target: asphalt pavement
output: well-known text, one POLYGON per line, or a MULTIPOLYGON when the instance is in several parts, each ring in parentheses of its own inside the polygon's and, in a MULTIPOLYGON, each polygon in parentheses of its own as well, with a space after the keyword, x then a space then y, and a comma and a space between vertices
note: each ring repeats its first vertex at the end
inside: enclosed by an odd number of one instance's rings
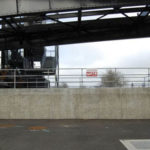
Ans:
POLYGON ((150 120, 0 120, 0 150, 127 150, 120 141, 120 139, 150 139, 150 120))

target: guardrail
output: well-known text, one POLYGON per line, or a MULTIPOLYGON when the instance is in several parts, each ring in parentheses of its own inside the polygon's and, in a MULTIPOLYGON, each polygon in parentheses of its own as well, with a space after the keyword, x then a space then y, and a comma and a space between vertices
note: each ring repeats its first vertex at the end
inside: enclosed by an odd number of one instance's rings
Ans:
POLYGON ((111 87, 123 87, 127 88, 140 87, 150 87, 150 68, 60 68, 59 71, 59 75, 57 70, 54 68, 50 68, 52 69, 1 69, 0 72, 0 88, 57 88, 55 87, 64 88, 90 88, 111 87))

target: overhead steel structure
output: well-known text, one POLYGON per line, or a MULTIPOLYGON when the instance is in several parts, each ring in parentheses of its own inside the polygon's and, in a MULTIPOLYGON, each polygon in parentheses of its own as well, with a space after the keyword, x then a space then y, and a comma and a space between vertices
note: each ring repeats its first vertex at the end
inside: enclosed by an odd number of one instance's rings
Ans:
POLYGON ((1 0, 0 3, 0 16, 13 15, 18 15, 27 13, 40 12, 58 11, 82 9, 98 8, 117 7, 131 6, 144 5, 149 5, 149 0, 1 0))
POLYGON ((150 0, 0 0, 0 14, 1 18, 0 22, 1 26, 0 33, 0 49, 28 48, 34 47, 63 44, 78 43, 84 42, 99 41, 119 39, 146 37, 150 37, 150 18, 149 14, 150 8, 150 0))

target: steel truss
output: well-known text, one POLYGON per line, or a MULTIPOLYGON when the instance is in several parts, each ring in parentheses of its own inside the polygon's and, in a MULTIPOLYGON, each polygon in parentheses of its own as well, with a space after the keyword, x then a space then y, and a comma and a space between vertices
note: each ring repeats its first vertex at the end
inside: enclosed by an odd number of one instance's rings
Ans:
POLYGON ((131 6, 129 7, 120 7, 118 4, 113 7, 109 8, 103 7, 105 8, 93 8, 89 9, 85 8, 73 9, 72 11, 60 10, 56 12, 49 12, 45 11, 37 13, 31 13, 18 15, 4 16, 1 17, 0 23, 2 27, 0 31, 0 49, 10 49, 32 47, 39 46, 43 46, 65 44, 78 43, 87 42, 102 41, 107 40, 126 39, 131 38, 150 37, 150 18, 149 14, 150 12, 150 8, 148 4, 136 7, 131 6), (118 15, 122 15, 122 16, 118 18, 118 15), (108 16, 113 15, 113 18, 108 16), (64 21, 65 18, 68 21, 64 21), (74 21, 70 20, 77 19, 74 21), (85 21, 85 16, 87 18, 85 21))

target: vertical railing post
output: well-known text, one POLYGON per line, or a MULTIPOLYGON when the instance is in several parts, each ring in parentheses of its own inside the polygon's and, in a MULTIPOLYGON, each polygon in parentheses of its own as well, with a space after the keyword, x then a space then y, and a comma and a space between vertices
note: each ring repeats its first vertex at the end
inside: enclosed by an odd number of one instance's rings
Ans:
POLYGON ((121 78, 122 83, 122 87, 125 87, 125 84, 124 75, 122 80, 121 78))
POLYGON ((56 71, 56 67, 55 69, 55 88, 57 88, 57 78, 56 71))
POLYGON ((59 89, 59 84, 60 80, 59 82, 60 78, 60 74, 59 76, 60 71, 59 68, 60 70, 59 66, 59 62, 58 64, 57 73, 57 77, 58 87, 59 89))
POLYGON ((49 75, 50 77, 50 72, 48 68, 48 88, 50 88, 50 80, 49 75))
POLYGON ((117 87, 117 80, 116 82, 117 78, 116 76, 117 74, 117 69, 115 67, 115 82, 114 80, 115 84, 114 82, 115 87, 117 87))
POLYGON ((14 88, 16 88, 16 69, 14 69, 14 88))
POLYGON ((27 80, 27 89, 28 87, 28 78, 27 80))
POLYGON ((83 68, 81 68, 81 86, 83 89, 83 68))
POLYGON ((36 79, 36 89, 37 87, 37 77, 36 79))
POLYGON ((150 77, 149 79, 150 75, 150 68, 148 68, 148 87, 150 87, 150 77))

